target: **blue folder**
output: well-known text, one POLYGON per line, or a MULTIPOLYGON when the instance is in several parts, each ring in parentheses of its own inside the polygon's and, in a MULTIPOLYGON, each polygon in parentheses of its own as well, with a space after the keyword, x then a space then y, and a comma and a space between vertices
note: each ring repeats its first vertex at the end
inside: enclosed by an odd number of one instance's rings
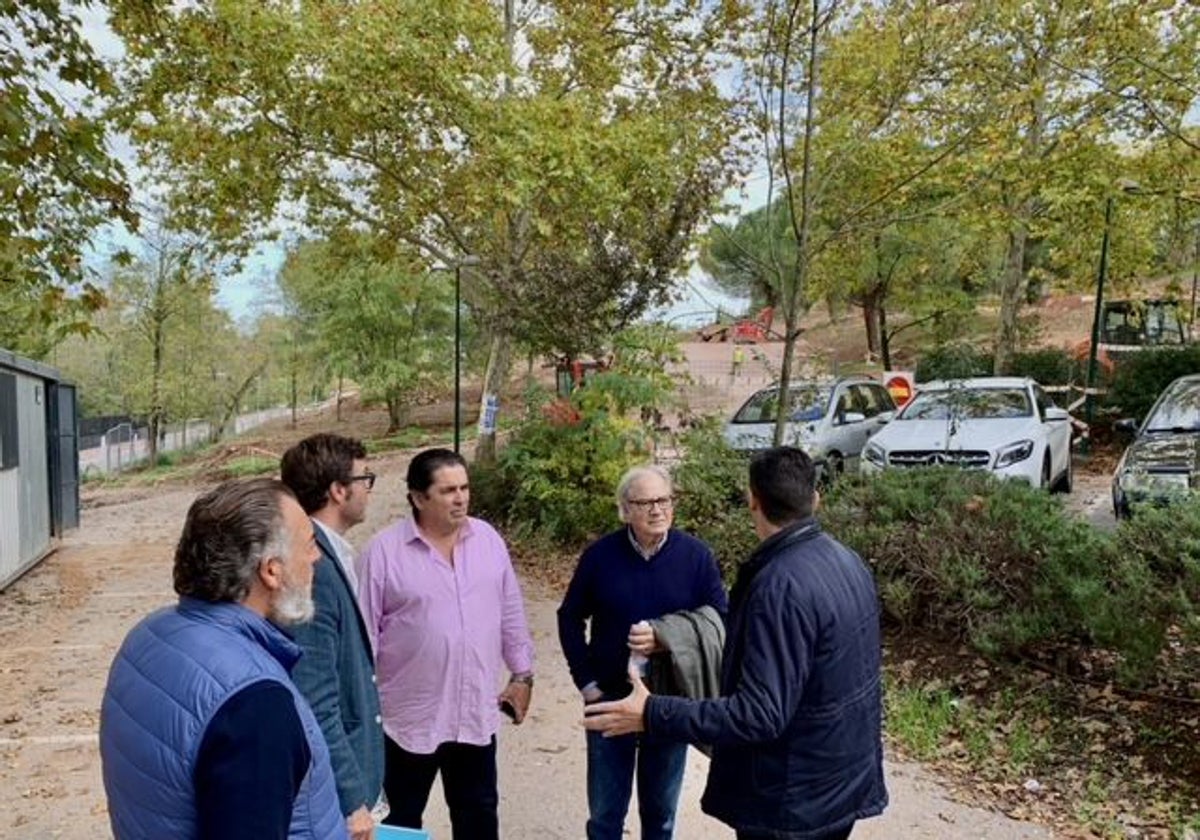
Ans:
POLYGON ((422 830, 389 826, 383 825, 376 826, 375 837, 379 840, 431 840, 429 833, 422 830))

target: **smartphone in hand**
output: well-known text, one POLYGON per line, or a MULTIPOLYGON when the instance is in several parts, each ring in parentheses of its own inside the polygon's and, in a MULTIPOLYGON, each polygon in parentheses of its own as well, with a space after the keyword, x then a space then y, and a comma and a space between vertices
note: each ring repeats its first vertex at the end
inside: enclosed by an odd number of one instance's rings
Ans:
POLYGON ((511 719, 515 722, 517 716, 516 709, 510 701, 506 700, 501 700, 499 704, 500 710, 511 719))

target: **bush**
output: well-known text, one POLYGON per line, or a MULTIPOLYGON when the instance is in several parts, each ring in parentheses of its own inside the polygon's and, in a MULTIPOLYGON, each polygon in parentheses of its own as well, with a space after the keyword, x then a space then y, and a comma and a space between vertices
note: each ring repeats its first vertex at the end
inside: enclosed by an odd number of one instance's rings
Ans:
POLYGON ((1028 377, 1043 385, 1064 385, 1072 383, 1081 383, 1085 380, 1086 362, 1080 362, 1067 350, 1055 348, 1044 348, 1037 350, 1018 353, 1012 357, 1010 375, 1028 377))
POLYGON ((1200 345, 1179 348, 1161 348, 1133 353, 1116 364, 1111 386, 1105 400, 1105 405, 1118 415, 1140 419, 1144 418, 1163 389, 1176 378, 1200 370, 1200 345))
POLYGON ((747 507, 748 458, 747 453, 731 449, 722 437, 720 418, 710 417, 701 421, 681 438, 680 445, 684 453, 682 461, 674 468, 673 477, 678 498, 676 509, 676 525, 703 540, 714 550, 727 582, 731 581, 737 564, 748 556, 758 542, 747 507))
POLYGON ((614 492, 622 474, 633 465, 652 461, 656 438, 650 424, 660 409, 671 407, 677 388, 668 366, 680 354, 668 331, 643 325, 619 334, 614 340, 612 369, 589 378, 585 386, 576 388, 568 399, 551 401, 545 392, 532 391, 527 395, 531 417, 515 430, 510 441, 498 454, 495 466, 476 465, 472 476, 474 508, 523 539, 548 539, 572 548, 619 525, 614 492))
POLYGON ((990 354, 968 345, 958 344, 946 344, 935 348, 931 351, 922 355, 914 373, 915 380, 920 383, 934 380, 967 378, 991 375, 993 360, 990 354))
POLYGON ((873 478, 850 477, 836 484, 826 501, 821 518, 827 529, 856 550, 874 569, 885 613, 904 625, 922 627, 967 640, 985 652, 1010 653, 1032 640, 1075 633, 1079 628, 1062 604, 1047 605, 1080 568, 1090 568, 1101 554, 1098 537, 1088 525, 1066 516, 1055 498, 1017 482, 1000 482, 987 474, 948 469, 914 469, 888 472, 873 478), (1048 565, 1062 563, 1061 573, 1047 574, 1048 565))

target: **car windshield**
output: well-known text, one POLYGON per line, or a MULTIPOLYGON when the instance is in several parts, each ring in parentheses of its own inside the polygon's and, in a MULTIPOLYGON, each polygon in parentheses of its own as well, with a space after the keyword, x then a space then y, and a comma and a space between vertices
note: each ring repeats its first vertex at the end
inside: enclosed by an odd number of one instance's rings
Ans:
MULTIPOLYGON (((792 407, 791 421, 808 422, 821 419, 825 414, 830 397, 830 389, 806 383, 795 383, 789 389, 789 401, 792 407)), ((734 416, 732 422, 748 424, 774 422, 777 416, 778 400, 778 389, 771 388, 759 392, 750 398, 734 416)))
POLYGON ((962 419, 997 419, 1027 417, 1032 416, 1033 410, 1027 390, 1023 388, 952 388, 936 390, 919 391, 915 398, 905 407, 898 420, 947 420, 953 416, 962 419))
POLYGON ((1200 382, 1192 382, 1165 396, 1147 420, 1145 430, 1149 432, 1160 431, 1200 431, 1200 382))

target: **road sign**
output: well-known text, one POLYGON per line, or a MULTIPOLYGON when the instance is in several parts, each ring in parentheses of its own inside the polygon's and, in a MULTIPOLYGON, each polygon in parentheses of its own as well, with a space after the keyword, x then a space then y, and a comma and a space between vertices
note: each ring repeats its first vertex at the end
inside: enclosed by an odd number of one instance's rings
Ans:
POLYGON ((914 373, 906 371, 885 371, 882 375, 882 382, 891 395, 898 408, 904 406, 913 397, 915 386, 914 373))

